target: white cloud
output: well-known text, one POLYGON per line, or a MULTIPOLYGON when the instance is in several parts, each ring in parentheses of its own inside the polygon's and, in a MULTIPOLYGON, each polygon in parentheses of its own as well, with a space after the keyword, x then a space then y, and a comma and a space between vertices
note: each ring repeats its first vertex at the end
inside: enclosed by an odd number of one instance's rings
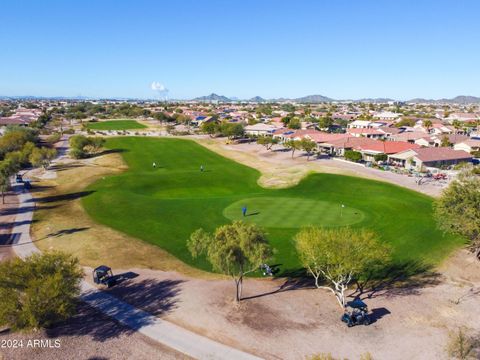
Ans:
POLYGON ((151 83, 151 89, 158 92, 167 92, 168 90, 164 85, 159 82, 155 81, 151 83))

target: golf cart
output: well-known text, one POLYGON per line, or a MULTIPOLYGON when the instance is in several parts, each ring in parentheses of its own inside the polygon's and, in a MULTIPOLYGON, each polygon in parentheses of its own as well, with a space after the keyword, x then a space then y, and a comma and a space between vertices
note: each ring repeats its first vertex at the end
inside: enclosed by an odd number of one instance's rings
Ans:
POLYGON ((347 302, 345 306, 345 311, 340 320, 346 323, 349 328, 355 325, 368 325, 372 322, 368 314, 368 308, 366 304, 361 300, 357 299, 357 300, 347 302))
POLYGON ((101 265, 93 270, 93 280, 95 284, 96 284, 104 285, 109 288, 115 285, 116 284, 116 280, 114 276, 110 267, 103 265, 101 265))

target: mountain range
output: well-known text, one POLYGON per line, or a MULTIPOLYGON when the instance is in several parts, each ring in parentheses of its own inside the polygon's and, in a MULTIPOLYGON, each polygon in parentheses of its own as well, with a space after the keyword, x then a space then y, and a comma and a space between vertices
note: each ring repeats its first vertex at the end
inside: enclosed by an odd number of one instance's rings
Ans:
MULTIPOLYGON (((373 98, 351 99, 342 100, 340 99, 335 99, 321 95, 316 94, 297 98, 287 98, 267 99, 257 96, 244 101, 260 103, 265 102, 284 102, 291 101, 299 103, 313 103, 338 102, 356 102, 379 103, 384 103, 396 101, 395 99, 387 98, 373 98)), ((408 103, 419 103, 442 104, 480 104, 480 97, 468 96, 461 95, 450 99, 443 98, 441 99, 431 99, 417 98, 406 101, 408 103)), ((213 101, 224 102, 228 102, 243 101, 236 98, 235 99, 213 93, 212 94, 192 99, 194 101, 202 101, 209 102, 213 101)))
MULTIPOLYGON (((395 99, 387 98, 372 98, 350 99, 335 99, 325 96, 316 94, 297 98, 284 98, 266 99, 259 96, 256 96, 246 100, 241 100, 236 97, 228 97, 213 93, 209 95, 194 98, 193 101, 208 102, 234 102, 243 101, 259 103, 270 102, 286 102, 309 103, 342 102, 354 102, 383 103, 396 101, 395 99)), ((0 96, 0 100, 74 100, 78 101, 101 100, 139 101, 144 101, 147 99, 129 98, 103 98, 79 96, 74 96, 70 97, 66 96, 44 97, 40 96, 0 96)), ((438 99, 414 98, 405 102, 407 103, 449 104, 458 104, 462 105, 473 104, 480 104, 480 97, 461 95, 450 99, 446 98, 438 99)), ((180 99, 170 99, 170 101, 185 101, 180 99)), ((153 101, 156 99, 149 99, 148 100, 153 101)))

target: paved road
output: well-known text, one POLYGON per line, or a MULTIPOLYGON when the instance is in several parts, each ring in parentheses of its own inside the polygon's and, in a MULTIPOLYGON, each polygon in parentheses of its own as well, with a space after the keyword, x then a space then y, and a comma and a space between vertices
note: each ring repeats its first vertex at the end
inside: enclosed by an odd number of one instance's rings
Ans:
MULTIPOLYGON (((194 358, 201 359, 256 360, 260 358, 230 347, 194 333, 167 321, 158 318, 146 312, 136 308, 106 293, 99 290, 83 280, 81 284, 81 299, 90 305, 127 326, 169 347, 194 358)), ((40 252, 30 237, 30 225, 32 221, 35 205, 34 200, 29 192, 24 192, 21 184, 14 183, 13 187, 18 196, 19 204, 15 222, 16 224, 12 230, 12 234, 16 234, 13 247, 14 251, 21 259, 40 252)))

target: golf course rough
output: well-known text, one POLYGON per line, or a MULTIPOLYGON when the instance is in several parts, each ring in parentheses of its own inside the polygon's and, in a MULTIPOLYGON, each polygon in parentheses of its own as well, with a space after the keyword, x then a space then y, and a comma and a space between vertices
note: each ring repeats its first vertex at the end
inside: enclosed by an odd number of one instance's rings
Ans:
POLYGON ((432 214, 432 198, 391 184, 354 177, 320 173, 307 176, 296 186, 286 189, 269 189, 260 187, 257 182, 260 175, 258 171, 221 156, 190 140, 135 137, 109 138, 106 144, 108 148, 120 151, 129 168, 125 172, 98 180, 87 188, 92 193, 81 200, 85 209, 94 220, 125 233, 161 247, 185 262, 202 269, 211 270, 204 259, 192 259, 186 247, 186 242, 192 232, 201 227, 208 231, 212 231, 219 226, 238 219, 256 223, 264 228, 272 245, 276 250, 274 261, 285 271, 298 269, 299 265, 292 239, 301 227, 308 225, 329 226, 350 226, 354 228, 367 228, 376 232, 381 240, 392 246, 394 261, 436 264, 462 243, 462 239, 451 235, 445 235, 437 229, 432 214), (247 216, 243 217, 241 209, 247 207, 247 216))

